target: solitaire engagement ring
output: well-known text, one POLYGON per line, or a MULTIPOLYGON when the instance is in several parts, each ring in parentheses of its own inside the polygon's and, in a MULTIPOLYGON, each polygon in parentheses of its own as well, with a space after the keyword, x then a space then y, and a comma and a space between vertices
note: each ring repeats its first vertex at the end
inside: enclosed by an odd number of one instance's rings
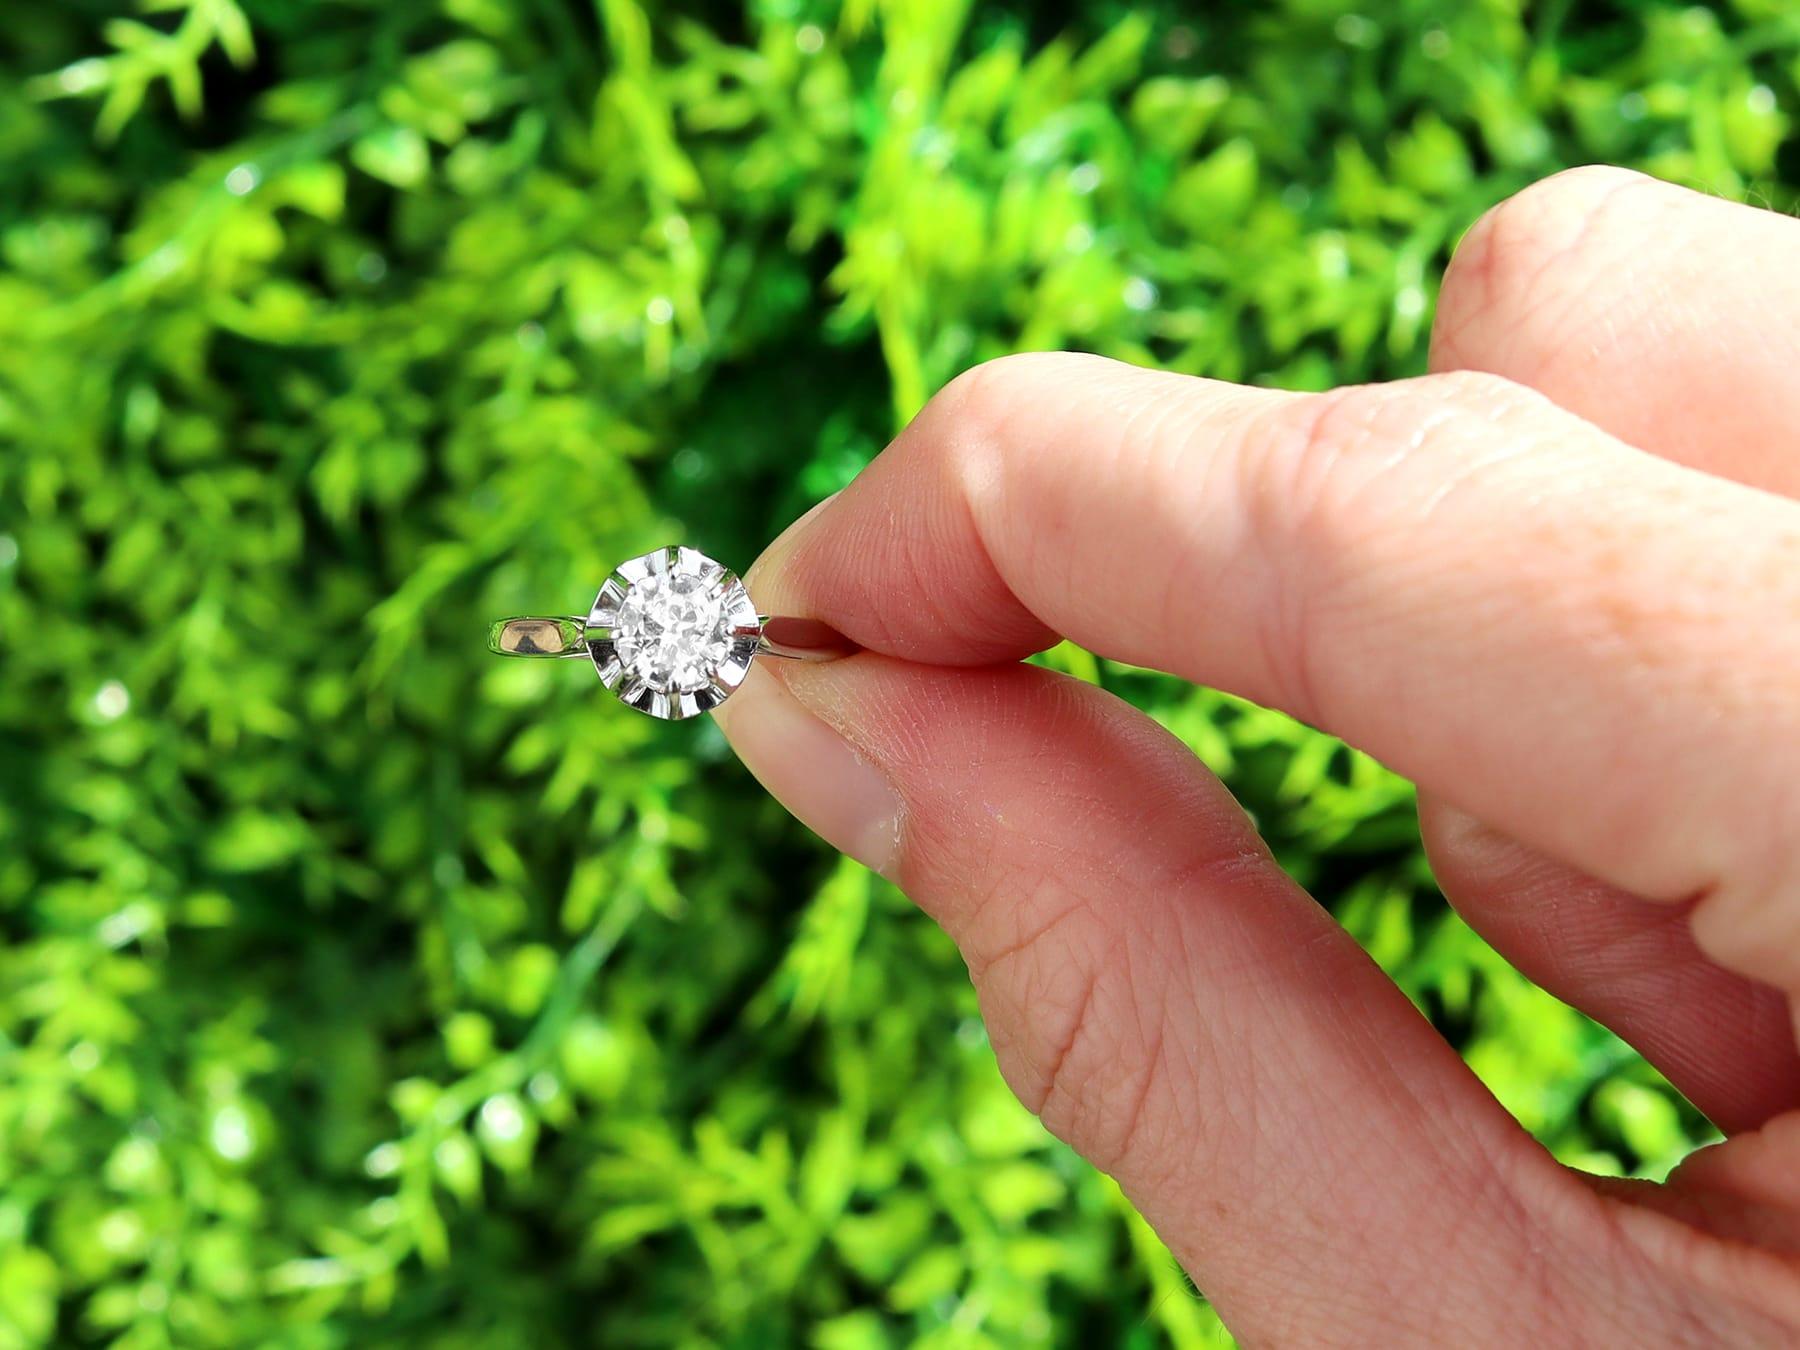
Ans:
POLYGON ((604 685, 628 706, 663 719, 684 719, 717 707, 739 687, 757 655, 822 661, 848 654, 849 648, 833 630, 812 621, 759 615, 738 575, 689 546, 667 546, 620 563, 605 580, 587 616, 523 616, 499 620, 490 626, 488 648, 499 655, 538 658, 590 657, 604 685))

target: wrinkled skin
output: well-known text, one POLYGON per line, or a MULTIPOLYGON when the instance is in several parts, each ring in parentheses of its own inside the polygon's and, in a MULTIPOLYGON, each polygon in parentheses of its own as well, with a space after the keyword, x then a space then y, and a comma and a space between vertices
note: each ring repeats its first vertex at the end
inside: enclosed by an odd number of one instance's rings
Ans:
POLYGON ((786 532, 749 578, 761 609, 827 620, 869 650, 828 666, 762 662, 719 720, 766 786, 829 841, 891 877, 945 926, 963 950, 1007 1081, 1051 1129, 1120 1182, 1245 1344, 1793 1345, 1800 1341, 1800 1080, 1794 1011, 1800 968, 1800 222, 1607 169, 1583 169, 1540 183, 1489 213, 1463 241, 1443 286, 1428 377, 1315 395, 1244 388, 1071 355, 1013 356, 953 381, 851 486, 786 532), (1453 905, 1522 971, 1640 1047, 1728 1135, 1658 1186, 1602 1181, 1561 1168, 1511 1119, 1361 950, 1280 872, 1232 797, 1167 732, 1107 693, 1017 661, 1062 637, 1280 708, 1362 747, 1418 782, 1429 856, 1453 905))

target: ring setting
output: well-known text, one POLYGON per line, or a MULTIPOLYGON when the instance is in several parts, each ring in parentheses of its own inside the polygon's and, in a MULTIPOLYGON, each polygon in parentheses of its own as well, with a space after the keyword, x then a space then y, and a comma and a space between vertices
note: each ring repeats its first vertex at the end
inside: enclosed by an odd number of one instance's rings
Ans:
POLYGON ((770 626, 788 624, 795 631, 820 627, 800 620, 775 620, 759 614, 739 576, 696 549, 671 544, 619 563, 606 578, 586 616, 523 616, 499 620, 489 627, 489 650, 510 657, 589 657, 605 687, 628 706, 658 718, 678 721, 714 709, 739 688, 758 655, 823 660, 842 653, 823 643, 792 645, 772 640, 770 626))

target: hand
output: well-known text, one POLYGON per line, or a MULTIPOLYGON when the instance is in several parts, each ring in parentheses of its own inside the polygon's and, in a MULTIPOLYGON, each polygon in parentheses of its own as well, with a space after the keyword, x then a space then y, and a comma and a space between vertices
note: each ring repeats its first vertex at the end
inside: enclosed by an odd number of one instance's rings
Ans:
POLYGON ((757 777, 827 840, 892 878, 947 928, 967 959, 1003 1073, 1051 1129, 1119 1181, 1241 1339, 1274 1344, 1794 1344, 1800 1333, 1800 1074, 1791 997, 1800 984, 1800 223, 1612 170, 1586 169, 1537 184, 1478 223, 1446 276, 1426 378, 1312 395, 1243 388, 1066 354, 1008 357, 959 377, 852 486, 788 530, 752 573, 764 609, 824 619, 870 650, 844 662, 755 673, 720 720, 757 777), (1234 800, 1173 737, 1112 695, 1018 660, 1062 637, 1280 708, 1362 747, 1417 781, 1432 864, 1457 909, 1520 969, 1637 1046, 1732 1138, 1693 1157, 1662 1186, 1599 1180, 1561 1168, 1513 1121, 1361 950, 1280 872, 1234 800))

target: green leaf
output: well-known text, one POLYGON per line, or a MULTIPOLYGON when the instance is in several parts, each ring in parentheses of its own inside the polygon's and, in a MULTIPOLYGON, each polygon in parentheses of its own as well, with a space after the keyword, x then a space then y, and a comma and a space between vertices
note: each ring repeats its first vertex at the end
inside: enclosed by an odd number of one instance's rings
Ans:
POLYGON ((965 1273, 965 1257, 959 1249, 945 1246, 933 1248, 923 1252, 910 1263, 887 1291, 887 1301, 896 1310, 904 1312, 915 1311, 940 1299, 953 1296, 960 1289, 965 1273))
POLYGON ((391 125, 358 137, 351 149, 351 160, 362 171, 395 187, 406 189, 416 188, 425 180, 430 168, 429 154, 423 137, 413 128, 391 125))
POLYGON ((834 1111, 821 1118, 817 1132, 803 1159, 800 1171, 800 1196, 802 1206, 815 1221, 826 1224, 834 1220, 847 1201, 857 1166, 861 1143, 860 1123, 847 1112, 834 1111))
POLYGON ((0 1332, 8 1332, 24 1345, 48 1343, 55 1324, 59 1283, 57 1268, 50 1256, 36 1248, 16 1244, 0 1252, 0 1332))
POLYGON ((489 1097, 482 1105, 477 1116, 477 1136, 484 1152, 501 1170, 516 1175, 525 1175, 529 1170, 539 1133, 539 1124, 536 1115, 516 1093, 506 1092, 489 1097))
POLYGON ((1202 238, 1214 230, 1242 219, 1254 201, 1258 180, 1258 165, 1254 148, 1247 139, 1237 138, 1220 147, 1206 158, 1182 171, 1171 188, 1164 207, 1180 225, 1202 238))
POLYGON ((1067 1190, 1061 1178, 1053 1171, 1036 1163, 1016 1162, 990 1170, 980 1180, 980 1194, 984 1205, 1001 1223, 1016 1224, 1038 1211, 1054 1205, 1063 1199, 1067 1190))
POLYGON ((450 1194, 466 1204, 473 1205, 480 1200, 482 1192, 482 1173, 480 1156, 468 1136, 459 1129, 443 1135, 432 1147, 431 1160, 434 1172, 438 1180, 450 1194))

